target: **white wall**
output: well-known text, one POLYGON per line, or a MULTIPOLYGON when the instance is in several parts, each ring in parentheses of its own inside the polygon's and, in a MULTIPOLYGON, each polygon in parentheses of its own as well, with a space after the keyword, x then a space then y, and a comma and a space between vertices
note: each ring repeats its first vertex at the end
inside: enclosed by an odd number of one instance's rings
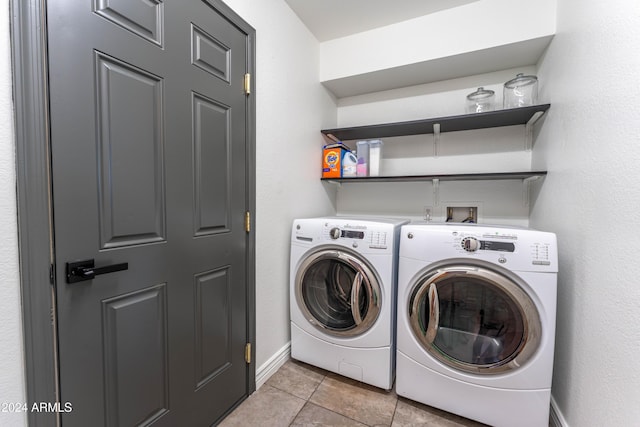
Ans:
MULTIPOLYGON (((15 155, 10 48, 9 29, 9 8, 5 1, 0 9, 0 404, 25 402, 24 363, 20 290, 18 255, 16 196, 15 155)), ((26 425, 26 417, 24 413, 12 413, 0 412, 0 425, 10 425, 15 426, 26 425)))
POLYGON ((486 0, 476 1, 394 24, 324 42, 320 46, 320 77, 322 82, 340 97, 350 96, 456 78, 534 64, 543 52, 555 31, 555 0, 539 0, 534 2, 523 0, 486 0))
POLYGON ((640 62, 640 4, 635 0, 621 0, 612 2, 558 1, 558 31, 538 69, 544 95, 552 104, 534 149, 534 164, 548 169, 549 173, 534 200, 531 216, 531 226, 557 232, 560 261, 556 349, 552 394, 568 425, 573 427, 594 426, 631 426, 640 423, 640 363, 638 359, 640 332, 638 317, 640 302, 640 264, 636 247, 640 229, 637 214, 640 210, 640 85, 637 80, 640 62))
POLYGON ((321 62, 320 75, 322 81, 337 79, 407 65, 488 49, 499 46, 537 38, 553 34, 555 27, 553 12, 555 8, 555 0, 541 0, 534 2, 518 1, 514 7, 514 0, 493 0, 475 2, 387 26, 324 42, 321 46, 321 62))
POLYGON ((255 86, 257 105, 257 188, 256 237, 256 278, 257 308, 256 367, 260 367, 290 341, 289 306, 289 260, 291 224, 294 218, 335 214, 335 188, 320 182, 321 147, 324 142, 319 129, 336 126, 336 106, 334 100, 319 82, 318 73, 319 43, 283 0, 226 0, 225 2, 257 30, 257 75, 255 86))

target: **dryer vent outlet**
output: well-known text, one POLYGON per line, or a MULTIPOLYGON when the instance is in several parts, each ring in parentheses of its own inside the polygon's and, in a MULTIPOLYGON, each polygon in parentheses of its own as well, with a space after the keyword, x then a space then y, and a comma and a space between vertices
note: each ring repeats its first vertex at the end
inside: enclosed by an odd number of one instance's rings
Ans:
POLYGON ((478 206, 448 206, 446 209, 447 215, 446 222, 474 223, 478 222, 478 206))

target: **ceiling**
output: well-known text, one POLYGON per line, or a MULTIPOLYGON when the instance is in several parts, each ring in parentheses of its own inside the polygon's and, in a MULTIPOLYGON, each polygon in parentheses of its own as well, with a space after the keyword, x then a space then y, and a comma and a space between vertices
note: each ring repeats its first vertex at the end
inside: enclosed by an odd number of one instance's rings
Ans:
POLYGON ((284 0, 320 42, 325 41, 404 21, 410 19, 467 4, 479 0, 397 0, 393 1, 385 0, 284 0))

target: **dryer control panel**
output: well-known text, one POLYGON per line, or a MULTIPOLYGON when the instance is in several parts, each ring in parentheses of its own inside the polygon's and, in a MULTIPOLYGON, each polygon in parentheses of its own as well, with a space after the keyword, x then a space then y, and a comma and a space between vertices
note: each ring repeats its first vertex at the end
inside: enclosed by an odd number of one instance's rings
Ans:
POLYGON ((552 233, 515 227, 481 226, 467 226, 460 224, 411 224, 403 227, 400 249, 400 257, 422 260, 428 263, 452 258, 470 258, 502 265, 514 271, 525 271, 558 272, 556 235, 552 233))
POLYGON ((468 252, 474 252, 478 250, 494 251, 507 252, 515 252, 515 244, 512 242, 508 242, 488 240, 484 240, 474 237, 465 237, 461 240, 460 244, 463 249, 468 252))
POLYGON ((513 259, 510 254, 522 253, 517 255, 520 259, 525 260, 528 254, 531 265, 537 266, 551 266, 553 253, 552 244, 550 241, 528 240, 523 241, 517 233, 512 233, 508 231, 476 232, 463 232, 455 231, 452 233, 454 240, 454 247, 457 251, 480 256, 484 254, 488 255, 494 253, 496 254, 498 263, 504 264, 513 259))
POLYGON ((485 251, 504 252, 515 252, 516 250, 517 235, 506 233, 469 233, 454 231, 452 234, 454 241, 454 245, 467 252, 485 251))

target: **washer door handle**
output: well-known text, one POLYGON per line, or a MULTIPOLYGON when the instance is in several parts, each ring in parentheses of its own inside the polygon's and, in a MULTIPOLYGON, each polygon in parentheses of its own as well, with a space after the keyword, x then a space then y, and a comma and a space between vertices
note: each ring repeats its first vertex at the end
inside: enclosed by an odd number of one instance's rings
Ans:
POLYGON ((359 302, 360 292, 363 280, 362 272, 358 271, 355 277, 352 285, 351 294, 350 298, 352 315, 357 326, 362 323, 362 319, 359 307, 359 302))
POLYGON ((425 332, 425 337, 428 343, 432 344, 435 339, 438 332, 439 324, 439 301, 437 289, 436 284, 432 282, 429 287, 428 293, 429 309, 429 323, 427 328, 425 332))

